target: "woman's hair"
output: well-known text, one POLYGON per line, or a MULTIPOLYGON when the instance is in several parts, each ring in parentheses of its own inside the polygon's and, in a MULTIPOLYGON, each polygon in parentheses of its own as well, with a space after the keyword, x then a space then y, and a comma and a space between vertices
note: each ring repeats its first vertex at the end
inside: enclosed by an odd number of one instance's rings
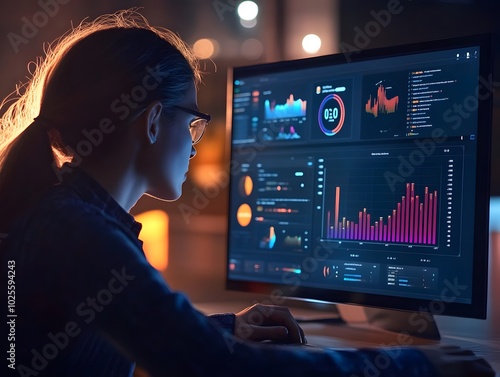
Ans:
MULTIPOLYGON (((182 99, 188 88, 199 83, 201 79, 198 61, 189 47, 176 35, 167 29, 151 27, 145 18, 133 10, 124 10, 111 15, 102 16, 91 22, 83 22, 46 48, 46 57, 38 62, 30 81, 17 90, 16 98, 0 119, 0 233, 6 232, 15 218, 39 195, 61 180, 59 169, 63 161, 71 161, 75 166, 83 158, 100 158, 104 145, 110 146, 119 139, 121 128, 142 113, 152 101, 160 100, 167 112, 182 99)), ((12 97, 8 97, 1 106, 12 101, 12 97)))

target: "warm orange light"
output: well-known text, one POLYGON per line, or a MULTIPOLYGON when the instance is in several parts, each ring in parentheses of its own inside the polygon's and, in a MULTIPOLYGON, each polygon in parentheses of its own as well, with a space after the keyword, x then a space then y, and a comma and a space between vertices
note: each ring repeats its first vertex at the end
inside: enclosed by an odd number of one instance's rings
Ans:
POLYGON ((152 266, 161 272, 166 269, 168 265, 169 239, 169 217, 164 211, 158 210, 152 210, 135 216, 136 220, 142 224, 142 229, 140 234, 140 238, 143 242, 143 248, 147 259, 152 266))
POLYGON ((207 38, 203 38, 196 41, 193 46, 193 50, 197 56, 201 59, 207 59, 211 58, 215 55, 217 47, 215 41, 212 40, 207 38))
POLYGON ((224 152, 225 129, 223 124, 219 123, 215 119, 210 124, 203 138, 200 143, 196 145, 197 154, 195 158, 190 162, 189 177, 193 184, 201 189, 205 188, 209 188, 215 191, 221 191, 228 185, 229 173, 225 165, 224 152))
POLYGON ((197 186, 205 188, 210 187, 215 191, 220 192, 226 186, 229 175, 219 163, 213 163, 199 162, 199 161, 191 167, 190 166, 189 175, 194 182, 197 186))

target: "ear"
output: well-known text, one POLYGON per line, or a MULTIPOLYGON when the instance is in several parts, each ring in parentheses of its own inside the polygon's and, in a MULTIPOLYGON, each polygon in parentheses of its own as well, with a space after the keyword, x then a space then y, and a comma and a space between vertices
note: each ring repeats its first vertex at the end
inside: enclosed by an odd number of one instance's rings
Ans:
POLYGON ((160 123, 163 107, 160 101, 155 101, 149 105, 146 111, 146 129, 145 129, 147 141, 151 144, 153 144, 157 141, 158 134, 160 131, 160 123))

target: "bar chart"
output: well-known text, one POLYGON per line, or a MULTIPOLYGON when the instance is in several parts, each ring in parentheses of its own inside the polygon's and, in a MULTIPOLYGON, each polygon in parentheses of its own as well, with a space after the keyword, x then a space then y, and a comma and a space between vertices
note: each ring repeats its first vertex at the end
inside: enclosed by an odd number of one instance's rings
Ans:
POLYGON ((339 244, 350 250, 357 250, 411 252, 423 252, 438 255, 456 255, 454 247, 463 229, 460 203, 469 199, 462 197, 463 175, 463 156, 460 148, 444 148, 436 149, 433 154, 415 164, 409 169, 406 163, 415 149, 401 148, 373 150, 363 156, 356 156, 356 149, 342 149, 338 148, 329 155, 317 159, 316 187, 318 199, 315 203, 318 216, 321 226, 318 236, 324 241, 339 244))
POLYGON ((340 213, 341 203, 341 187, 337 186, 335 190, 334 209, 327 210, 326 231, 326 238, 330 239, 366 241, 379 241, 384 242, 435 245, 437 241, 438 191, 429 189, 426 185, 422 194, 415 192, 415 183, 406 183, 406 190, 399 200, 388 212, 387 216, 375 218, 365 207, 359 210, 357 218, 348 218, 340 213))

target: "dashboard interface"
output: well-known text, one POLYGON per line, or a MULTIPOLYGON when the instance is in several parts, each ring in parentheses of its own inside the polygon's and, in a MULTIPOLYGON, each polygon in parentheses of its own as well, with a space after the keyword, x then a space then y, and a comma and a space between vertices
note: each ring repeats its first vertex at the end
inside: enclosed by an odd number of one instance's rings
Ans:
POLYGON ((357 295, 364 298, 374 295, 397 298, 430 300, 439 299, 444 295, 458 304, 473 305, 475 250, 475 237, 487 228, 487 223, 478 222, 477 213, 483 173, 478 170, 486 158, 477 139, 488 138, 487 131, 481 130, 480 110, 491 94, 487 78, 480 73, 481 45, 472 45, 377 56, 348 63, 337 57, 332 63, 325 59, 235 68, 231 80, 231 167, 227 272, 228 281, 255 282, 306 289, 307 293, 320 292, 316 298, 338 300, 339 296, 348 301, 357 295))

